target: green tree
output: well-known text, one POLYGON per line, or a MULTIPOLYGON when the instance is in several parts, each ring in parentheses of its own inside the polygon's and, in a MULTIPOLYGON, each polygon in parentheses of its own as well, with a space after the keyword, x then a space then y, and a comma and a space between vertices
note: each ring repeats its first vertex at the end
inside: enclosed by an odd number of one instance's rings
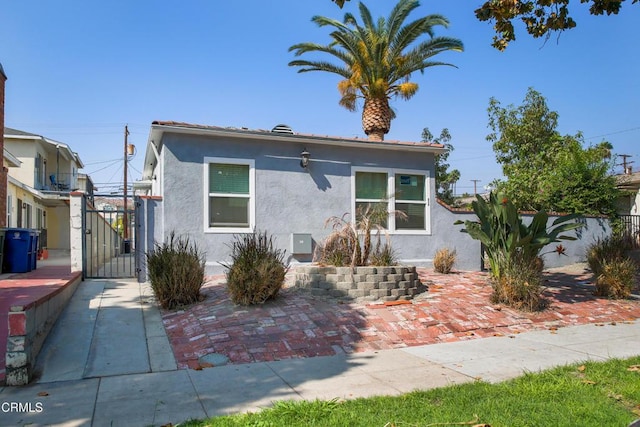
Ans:
POLYGON ((321 27, 328 26, 334 28, 330 35, 333 41, 327 45, 306 42, 294 45, 288 49, 298 56, 311 52, 318 52, 328 54, 339 60, 340 64, 318 60, 293 60, 288 65, 300 67, 299 72, 322 71, 337 74, 343 78, 337 85, 341 96, 340 105, 351 111, 356 111, 358 98, 363 98, 362 125, 370 140, 382 141, 389 128, 394 115, 389 103, 391 97, 399 97, 407 100, 414 96, 418 89, 418 84, 409 79, 415 71, 423 72, 426 68, 439 65, 453 65, 447 63, 432 61, 432 57, 447 51, 463 51, 462 41, 452 38, 434 36, 434 26, 448 27, 449 21, 441 15, 428 15, 405 24, 408 15, 419 6, 418 0, 400 0, 386 19, 382 17, 375 22, 369 10, 363 3, 359 3, 361 25, 351 13, 346 13, 342 22, 328 17, 314 16, 311 20, 321 27), (426 35, 428 39, 421 41, 417 40, 426 35))
POLYGON ((561 136, 557 130, 558 113, 550 110, 544 97, 530 87, 521 106, 502 107, 495 98, 491 98, 488 109, 490 133, 486 139, 493 144, 493 150, 507 180, 499 182, 498 186, 520 210, 544 210, 588 214, 609 214, 614 212, 617 195, 615 180, 611 175, 613 163, 611 156, 612 146, 606 142, 585 149, 582 134, 561 136))
POLYGON ((450 144, 451 136, 447 128, 442 129, 440 136, 436 138, 426 126, 422 133, 422 142, 431 142, 445 145, 447 151, 441 154, 435 156, 435 177, 437 197, 444 202, 451 205, 454 201, 454 185, 460 178, 460 171, 456 169, 449 171, 450 166, 447 160, 450 154, 455 148, 450 144))
MULTIPOLYGON (((476 17, 481 21, 489 21, 494 22, 495 34, 492 45, 502 51, 516 38, 513 22, 519 20, 525 24, 527 32, 534 37, 542 37, 549 38, 552 32, 564 31, 575 27, 578 23, 570 16, 569 5, 569 0, 487 0, 475 12, 476 17)), ((588 3, 591 15, 618 14, 625 0, 580 0, 580 3, 588 3)), ((333 0, 341 9, 347 0, 333 0)), ((631 4, 638 3, 640 0, 631 0, 631 4)))
MULTIPOLYGON (((570 0, 486 0, 481 7, 475 10, 476 17, 481 21, 492 21, 496 32, 492 45, 499 50, 504 50, 510 42, 516 39, 513 22, 519 20, 523 22, 528 33, 534 37, 544 37, 549 38, 553 32, 559 32, 573 28, 577 25, 575 20, 570 16, 569 6, 570 0)), ((589 3, 589 10, 592 15, 618 14, 624 0, 580 0, 580 3, 589 3)), ((636 3, 640 0, 632 0, 631 4, 636 3)))

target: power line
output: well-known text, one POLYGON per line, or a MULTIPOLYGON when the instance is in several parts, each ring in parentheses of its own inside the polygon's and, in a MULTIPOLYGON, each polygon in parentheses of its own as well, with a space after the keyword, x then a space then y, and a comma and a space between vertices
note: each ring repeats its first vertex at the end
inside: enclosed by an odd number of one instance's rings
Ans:
POLYGON ((104 167, 99 169, 92 172, 86 173, 89 175, 94 174, 101 171, 109 168, 115 165, 117 161, 118 163, 120 160, 118 159, 110 162, 112 163, 104 167))
POLYGON ((120 161, 120 159, 112 159, 110 160, 101 161, 97 162, 85 163, 85 166, 93 165, 97 164, 101 164, 111 162, 120 161))
POLYGON ((593 136, 591 137, 585 138, 586 140, 598 138, 607 136, 614 135, 622 133, 631 132, 631 131, 640 130, 640 126, 638 127, 636 127, 618 131, 616 131, 600 135, 593 136))

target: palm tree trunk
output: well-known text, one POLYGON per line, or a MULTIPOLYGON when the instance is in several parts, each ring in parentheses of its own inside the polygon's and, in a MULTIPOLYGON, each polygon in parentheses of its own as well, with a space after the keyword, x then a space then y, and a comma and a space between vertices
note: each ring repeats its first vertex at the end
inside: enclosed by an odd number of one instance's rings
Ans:
POLYGON ((370 141, 384 141, 384 135, 389 133, 392 116, 392 112, 389 103, 388 98, 369 98, 365 99, 362 116, 362 124, 364 132, 368 135, 370 141))

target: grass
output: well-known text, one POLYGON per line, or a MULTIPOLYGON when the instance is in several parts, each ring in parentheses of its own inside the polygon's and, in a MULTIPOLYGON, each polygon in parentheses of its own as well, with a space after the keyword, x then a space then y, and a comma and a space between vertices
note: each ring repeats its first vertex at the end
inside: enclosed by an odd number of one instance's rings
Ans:
POLYGON ((210 418, 206 421, 190 421, 179 425, 192 427, 235 426, 347 426, 412 427, 478 425, 495 427, 504 426, 606 427, 611 426, 626 426, 640 415, 640 356, 627 359, 614 359, 604 362, 591 362, 561 367, 535 374, 531 373, 510 381, 494 384, 478 382, 410 393, 394 397, 379 397, 341 401, 288 401, 276 402, 273 407, 254 413, 210 418))

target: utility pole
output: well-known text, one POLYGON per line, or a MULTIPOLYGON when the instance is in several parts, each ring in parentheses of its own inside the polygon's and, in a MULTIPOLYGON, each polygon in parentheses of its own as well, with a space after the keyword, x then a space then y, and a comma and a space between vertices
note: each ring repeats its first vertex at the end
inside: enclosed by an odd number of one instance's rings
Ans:
POLYGON ((470 180, 474 183, 474 196, 477 195, 477 182, 478 182, 482 181, 478 179, 474 179, 470 180))
POLYGON ((129 133, 127 124, 125 125, 124 138, 124 202, 123 225, 123 236, 124 240, 128 240, 129 236, 128 229, 128 221, 127 212, 128 208, 127 191, 127 185, 128 163, 128 137, 129 133))
POLYGON ((630 169, 628 169, 628 165, 629 165, 635 162, 631 161, 632 162, 627 162, 627 158, 632 157, 631 155, 623 154, 619 155, 619 157, 622 157, 622 164, 618 164, 619 166, 622 165, 623 167, 623 174, 631 174, 630 169))

